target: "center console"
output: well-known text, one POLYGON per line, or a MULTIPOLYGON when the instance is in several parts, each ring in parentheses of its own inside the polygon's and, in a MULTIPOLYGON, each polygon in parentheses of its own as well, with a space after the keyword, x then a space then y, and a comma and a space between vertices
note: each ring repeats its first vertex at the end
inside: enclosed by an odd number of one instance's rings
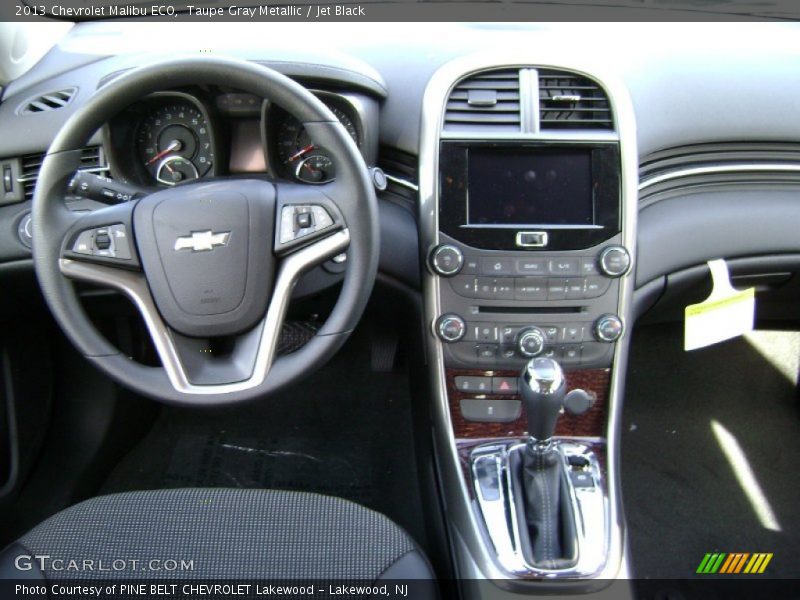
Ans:
MULTIPOLYGON (((425 310, 428 321, 438 465, 460 577, 491 579, 513 593, 569 593, 594 591, 627 574, 617 466, 618 426, 628 342, 636 209, 636 155, 632 113, 625 88, 591 69, 540 62, 520 63, 519 58, 466 58, 443 67, 431 80, 425 96, 420 164, 420 223, 425 255, 425 310), (562 382, 558 402, 543 412, 527 401, 533 388, 526 376, 536 365, 558 374, 562 382)), ((470 597, 485 594, 461 590, 470 597)))

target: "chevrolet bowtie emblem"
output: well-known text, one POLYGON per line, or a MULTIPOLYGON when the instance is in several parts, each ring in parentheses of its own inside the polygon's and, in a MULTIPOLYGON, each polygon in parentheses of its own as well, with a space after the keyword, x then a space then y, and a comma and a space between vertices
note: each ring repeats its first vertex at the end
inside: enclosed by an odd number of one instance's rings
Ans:
POLYGON ((199 232, 193 232, 190 236, 180 237, 175 240, 174 251, 187 250, 191 250, 195 252, 210 251, 219 246, 226 246, 230 238, 230 232, 213 233, 211 230, 199 232))

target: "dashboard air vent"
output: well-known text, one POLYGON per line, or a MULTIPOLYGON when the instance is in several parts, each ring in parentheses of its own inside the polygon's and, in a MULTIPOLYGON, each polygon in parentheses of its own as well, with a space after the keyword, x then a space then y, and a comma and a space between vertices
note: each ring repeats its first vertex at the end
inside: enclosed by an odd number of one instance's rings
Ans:
MULTIPOLYGON (((21 164, 21 174, 19 180, 23 185, 25 201, 32 199, 41 166, 46 155, 42 153, 23 155, 20 160, 21 164)), ((81 155, 81 165, 80 170, 84 170, 104 175, 107 175, 109 168, 105 158, 105 155, 101 147, 87 147, 82 150, 81 155)))
POLYGON ((72 101, 78 89, 73 87, 40 95, 25 101, 21 106, 19 110, 19 114, 34 114, 56 110, 68 105, 72 101))
POLYGON ((564 129, 612 129, 613 123, 609 98, 598 84, 584 76, 568 72, 542 69, 538 71, 539 81, 540 127, 543 130, 564 129))
POLYGON ((444 130, 483 131, 490 129, 497 131, 519 131, 521 119, 520 110, 520 94, 519 71, 515 69, 506 69, 485 72, 470 76, 457 84, 447 101, 444 125, 444 130))

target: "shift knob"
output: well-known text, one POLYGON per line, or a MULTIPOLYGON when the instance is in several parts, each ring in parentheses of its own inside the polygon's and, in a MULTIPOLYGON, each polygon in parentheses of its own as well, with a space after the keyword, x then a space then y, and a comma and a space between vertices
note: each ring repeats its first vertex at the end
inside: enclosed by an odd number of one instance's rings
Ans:
POLYGON ((519 386, 528 423, 528 431, 530 436, 538 441, 547 441, 554 435, 557 420, 561 411, 566 390, 566 381, 560 363, 550 358, 541 357, 530 360, 522 372, 519 386))

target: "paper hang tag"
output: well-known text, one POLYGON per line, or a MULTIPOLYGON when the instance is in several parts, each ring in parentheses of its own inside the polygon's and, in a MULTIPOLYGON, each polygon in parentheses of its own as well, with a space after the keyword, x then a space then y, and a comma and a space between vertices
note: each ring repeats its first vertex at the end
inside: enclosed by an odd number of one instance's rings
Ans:
POLYGON ((713 281, 713 288, 709 297, 701 303, 687 306, 685 310, 685 328, 684 351, 691 351, 742 335, 747 332, 753 330, 755 309, 755 291, 753 287, 740 291, 731 286, 727 265, 723 259, 708 261, 713 281))

